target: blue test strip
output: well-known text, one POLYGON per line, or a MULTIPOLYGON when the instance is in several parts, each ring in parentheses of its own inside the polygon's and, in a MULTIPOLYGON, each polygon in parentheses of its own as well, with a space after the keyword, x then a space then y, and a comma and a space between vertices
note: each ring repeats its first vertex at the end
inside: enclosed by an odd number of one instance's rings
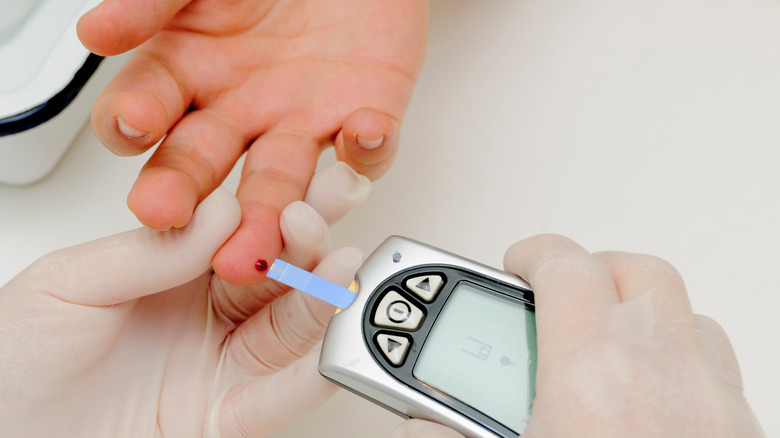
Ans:
POLYGON ((329 303, 339 308, 344 309, 350 305, 356 299, 357 294, 348 289, 329 281, 281 260, 276 259, 267 273, 267 277, 308 294, 314 297, 329 303))

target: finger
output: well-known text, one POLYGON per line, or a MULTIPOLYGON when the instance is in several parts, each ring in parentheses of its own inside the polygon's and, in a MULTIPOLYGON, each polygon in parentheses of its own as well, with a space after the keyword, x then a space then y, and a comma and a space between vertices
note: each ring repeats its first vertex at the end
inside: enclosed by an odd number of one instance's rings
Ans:
POLYGON ((319 407, 337 391, 337 387, 320 376, 317 370, 320 349, 315 349, 304 357, 278 373, 259 379, 234 389, 225 396, 219 409, 218 429, 220 438, 243 438, 249 436, 267 436, 280 429, 319 407))
POLYGON ((158 148, 143 168, 128 196, 128 205, 141 222, 154 229, 167 229, 171 227, 182 227, 188 223, 196 205, 222 182, 242 153, 246 141, 231 119, 214 110, 199 110, 186 115, 158 148))
MULTIPOLYGON (((284 246, 280 258, 305 270, 312 270, 331 249, 331 241, 328 226, 323 216, 330 218, 331 223, 346 214, 359 202, 365 198, 370 190, 370 181, 366 178, 358 175, 345 164, 340 161, 331 166, 318 171, 311 180, 305 196, 306 202, 295 201, 286 207, 281 214, 280 225, 284 246)), ((244 286, 236 286, 217 280, 220 286, 215 294, 215 307, 228 319, 235 323, 242 322, 289 289, 279 283, 269 280, 256 285, 244 286)))
POLYGON ((392 164, 398 152, 400 133, 400 122, 388 115, 377 110, 369 108, 363 108, 355 111, 346 118, 335 140, 335 148, 338 160, 345 162, 357 172, 373 180, 377 179, 386 173, 392 164))
POLYGON ((706 316, 697 314, 694 316, 697 329, 699 333, 702 344, 705 359, 714 369, 725 382, 741 396, 743 390, 741 373, 737 358, 727 334, 723 328, 714 320, 706 316))
POLYGON ((348 164, 339 161, 333 165, 315 173, 310 183, 305 196, 304 201, 313 207, 326 222, 330 225, 339 220, 367 198, 371 188, 371 183, 368 178, 355 172, 348 164))
POLYGON ((611 306, 619 302, 618 295, 610 274, 605 265, 579 245, 569 239, 562 236, 548 234, 533 237, 520 241, 509 248, 504 259, 505 269, 522 277, 530 283, 535 292, 537 331, 540 349, 540 359, 543 344, 564 346, 574 344, 592 334, 593 330, 599 330, 609 311, 611 306))
POLYGON ((115 153, 123 156, 140 154, 158 142, 179 120, 189 107, 193 97, 193 91, 187 88, 180 78, 171 71, 169 66, 159 58, 147 52, 136 51, 128 62, 103 91, 93 107, 92 116, 92 126, 98 139, 108 148, 115 153))
POLYGON ((167 24, 182 8, 192 0, 105 0, 100 4, 80 18, 77 27, 78 35, 85 47, 94 53, 105 56, 110 56, 125 52, 136 47, 150 38, 167 24))
POLYGON ((402 422, 392 433, 390 438, 464 438, 464 436, 454 430, 439 424, 428 421, 416 419, 412 419, 402 422))
POLYGON ((301 267, 305 266, 312 270, 331 250, 331 238, 328 225, 318 212, 310 205, 301 201, 297 201, 287 206, 283 211, 280 223, 285 248, 281 256, 285 260, 293 265, 301 267))
POLYGON ((92 306, 109 306, 171 288, 185 283, 204 273, 209 267, 211 257, 236 228, 240 217, 239 207, 234 197, 225 189, 219 189, 200 204, 189 226, 185 228, 159 232, 144 228, 124 233, 54 252, 42 258, 12 281, 24 283, 26 290, 38 290, 70 303, 92 306))
POLYGON ((237 195, 242 211, 242 223, 234 235, 217 254, 213 262, 217 274, 227 282, 238 285, 256 284, 265 279, 265 269, 259 269, 262 265, 267 269, 269 262, 281 255, 282 243, 279 221, 282 210, 293 201, 302 200, 308 183, 313 175, 320 149, 319 142, 316 138, 296 134, 276 133, 267 133, 256 140, 249 149, 237 195), (266 261, 259 265, 257 261, 266 261))
POLYGON ((621 302, 626 302, 647 293, 652 293, 654 302, 666 308, 673 309, 680 314, 691 314, 691 308, 683 280, 678 271, 670 264, 664 260, 657 257, 646 255, 612 251, 594 253, 595 257, 605 264, 612 276, 621 302))
MULTIPOLYGON (((328 226, 312 207, 301 201, 297 201, 289 205, 283 210, 280 222, 285 248, 280 258, 294 265, 306 270, 312 270, 330 250, 331 241, 328 226)), ((256 285, 246 286, 234 286, 217 278, 215 282, 214 295, 214 306, 217 314, 237 325, 247 319, 276 298, 289 291, 289 288, 273 280, 267 280, 256 285)))
POLYGON ((716 378, 725 386, 728 398, 723 401, 730 404, 732 413, 731 417, 733 422, 732 430, 737 430, 741 432, 740 436, 761 437, 766 436, 755 414, 745 399, 741 372, 736 355, 726 332, 717 322, 707 316, 696 314, 694 317, 701 341, 705 360, 709 363, 713 370, 716 378))
MULTIPOLYGON (((295 290, 275 300, 238 327, 232 334, 228 348, 228 357, 232 358, 243 372, 249 375, 266 375, 285 367, 306 353, 321 339, 330 318, 336 310, 333 306, 299 291, 295 290)), ((345 287, 353 281, 355 273, 364 260, 362 252, 353 248, 343 248, 330 253, 314 270, 315 274, 345 287)))

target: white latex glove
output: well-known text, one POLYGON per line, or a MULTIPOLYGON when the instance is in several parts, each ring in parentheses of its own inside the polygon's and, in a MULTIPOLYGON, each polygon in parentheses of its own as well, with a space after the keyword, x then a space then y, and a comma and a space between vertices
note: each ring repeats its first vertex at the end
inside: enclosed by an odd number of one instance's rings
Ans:
MULTIPOLYGON (((10 437, 136 437, 142 436, 191 437, 206 436, 226 438, 268 435, 322 404, 336 389, 319 376, 316 369, 318 352, 310 350, 320 340, 334 308, 297 291, 290 291, 273 281, 240 288, 223 282, 210 268, 211 258, 239 225, 240 209, 233 195, 219 189, 200 204, 186 228, 163 231, 140 229, 54 252, 40 259, 0 289, 0 435, 10 437)), ((328 256, 330 241, 326 222, 309 205, 298 201, 285 208, 280 221, 287 260, 339 284, 348 285, 362 261, 362 253, 355 249, 336 250, 328 256)), ((332 219, 348 211, 366 195, 371 184, 342 163, 321 172, 312 181, 313 204, 327 205, 332 219)))
MULTIPOLYGON (((522 438, 571 437, 733 437, 748 438, 765 436, 744 396, 738 363, 726 334, 716 322, 704 316, 693 314, 682 278, 667 262, 651 256, 616 252, 590 253, 569 239, 554 235, 542 235, 518 242, 507 251, 504 261, 505 269, 527 280, 535 290, 538 356, 536 395, 531 417, 522 438)), ((463 436, 441 425, 419 420, 404 421, 392 437, 454 438, 463 436)))

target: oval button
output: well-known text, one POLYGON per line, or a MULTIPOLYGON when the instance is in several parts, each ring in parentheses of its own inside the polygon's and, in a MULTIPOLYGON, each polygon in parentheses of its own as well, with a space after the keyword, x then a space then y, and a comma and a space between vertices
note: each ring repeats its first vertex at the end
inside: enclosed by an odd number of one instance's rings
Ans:
POLYGON ((385 294, 380 301, 374 314, 373 321, 375 325, 392 328, 410 330, 416 330, 420 325, 424 317, 423 311, 397 292, 391 290, 385 294))

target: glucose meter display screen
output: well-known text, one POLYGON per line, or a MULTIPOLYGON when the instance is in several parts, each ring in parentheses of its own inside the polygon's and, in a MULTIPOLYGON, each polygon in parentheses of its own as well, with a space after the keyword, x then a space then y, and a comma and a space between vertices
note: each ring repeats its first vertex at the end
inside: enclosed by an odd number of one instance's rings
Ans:
POLYGON ((464 281, 456 286, 437 319, 422 349, 413 371, 415 378, 442 391, 489 416, 518 433, 524 430, 529 417, 535 391, 536 355, 535 314, 521 303, 502 296, 480 286, 464 281))

